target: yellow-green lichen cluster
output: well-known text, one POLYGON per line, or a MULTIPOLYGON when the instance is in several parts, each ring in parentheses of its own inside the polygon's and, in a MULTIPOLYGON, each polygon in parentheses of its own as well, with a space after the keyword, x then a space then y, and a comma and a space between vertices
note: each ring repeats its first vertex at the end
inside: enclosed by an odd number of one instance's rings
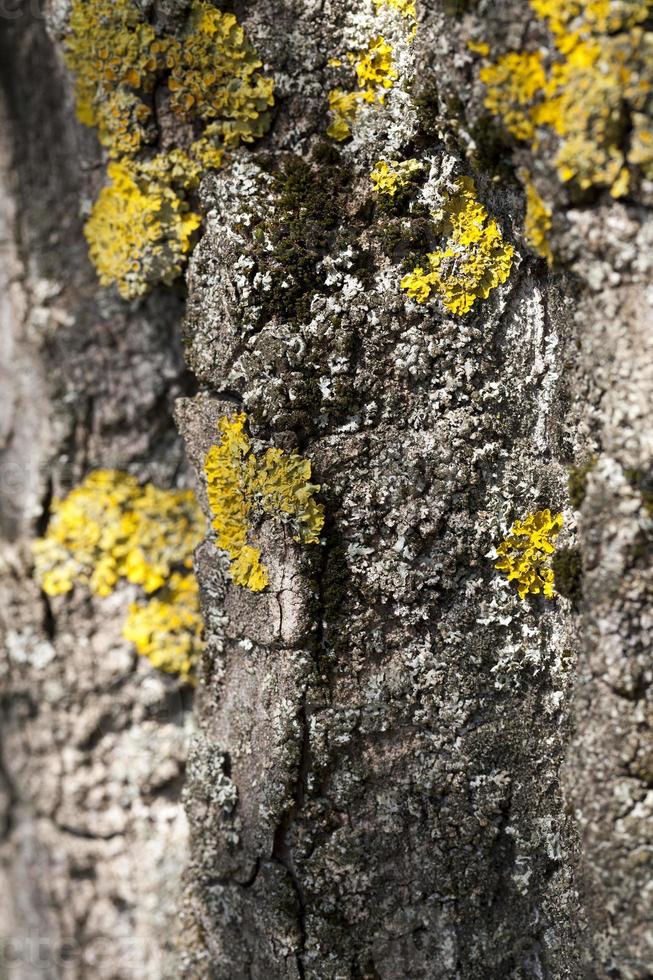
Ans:
POLYGON ((525 189, 526 201, 526 210, 524 224, 524 236, 529 247, 548 262, 550 266, 553 262, 553 254, 549 242, 549 235, 552 225, 552 210, 542 198, 527 172, 522 170, 519 174, 525 189))
POLYGON ((204 536, 205 522, 191 490, 162 490, 151 484, 141 486, 135 478, 122 471, 96 470, 62 500, 54 500, 46 535, 33 544, 36 575, 46 595, 56 596, 71 592, 74 586, 84 586, 103 598, 113 592, 121 580, 140 586, 145 594, 151 597, 146 604, 132 604, 124 628, 124 636, 158 668, 189 678, 202 647, 202 627, 197 584, 192 571, 192 552, 204 536))
MULTIPOLYGON (((398 76, 394 63, 392 45, 381 36, 371 38, 366 49, 359 52, 348 52, 347 57, 355 72, 358 88, 352 92, 338 88, 332 89, 328 94, 329 109, 332 115, 332 120, 327 130, 327 135, 338 141, 343 141, 351 135, 351 127, 361 103, 372 103, 383 104, 386 91, 391 88, 398 76)), ((339 62, 332 62, 333 66, 337 67, 339 62)))
POLYGON ((234 583, 254 591, 262 591, 269 583, 268 571, 261 560, 261 550, 249 543, 255 512, 285 516, 294 524, 294 540, 306 544, 317 543, 324 523, 324 507, 314 499, 320 487, 311 482, 311 462, 298 455, 276 448, 268 448, 260 459, 253 453, 249 437, 245 429, 246 417, 242 412, 230 417, 225 416, 219 420, 220 443, 212 446, 205 459, 205 470, 208 498, 218 546, 226 551, 231 559, 230 570, 234 583))
POLYGON ((192 235, 201 222, 200 216, 191 210, 174 182, 145 175, 127 159, 110 163, 107 172, 110 183, 101 190, 85 228, 90 255, 102 284, 107 286, 117 281, 119 290, 125 298, 137 297, 158 281, 169 284, 180 274, 191 246, 192 235))
POLYGON ((653 33, 643 24, 651 12, 650 0, 529 0, 532 9, 547 27, 555 43, 549 52, 539 49, 509 52, 482 67, 480 76, 486 87, 486 106, 502 120, 506 128, 518 139, 529 143, 534 154, 539 152, 543 137, 556 137, 555 164, 560 181, 575 183, 579 188, 606 187, 616 198, 628 193, 634 173, 653 178, 653 33))
POLYGON ((269 124, 269 110, 273 103, 273 81, 260 73, 262 65, 233 14, 224 13, 202 0, 193 0, 185 29, 177 36, 157 34, 133 0, 74 0, 65 45, 66 64, 75 74, 78 118, 86 125, 97 127, 100 140, 114 162, 108 168, 109 186, 100 193, 85 229, 90 253, 103 285, 116 284, 125 299, 141 295, 157 282, 169 283, 180 273, 201 217, 192 211, 188 200, 204 169, 221 165, 225 150, 261 137, 269 124), (153 94, 156 86, 158 99, 193 126, 197 136, 184 145, 157 154, 153 121, 153 94))
POLYGON ((424 264, 416 267, 402 278, 401 285, 409 297, 420 303, 426 302, 434 291, 447 310, 457 315, 462 315, 468 312, 477 300, 487 298, 491 290, 507 280, 511 271, 514 248, 504 240, 496 221, 490 218, 486 209, 477 198, 473 180, 468 177, 460 177, 442 207, 432 213, 435 231, 444 239, 442 247, 426 255, 424 264))
POLYGON ((393 197, 410 183, 411 178, 423 168, 423 164, 414 158, 403 161, 391 160, 379 160, 371 171, 370 178, 373 188, 376 193, 384 196, 393 197))
MULTIPOLYGON (((342 141, 351 136, 353 124, 362 105, 369 104, 383 105, 388 91, 392 88, 399 77, 393 43, 377 29, 361 48, 346 54, 346 61, 354 71, 357 87, 354 91, 338 87, 331 89, 328 95, 328 102, 331 119, 326 134, 335 140, 342 141)), ((390 12, 399 23, 390 24, 389 28, 393 36, 401 36, 411 43, 416 33, 416 9, 415 0, 373 0, 374 13, 378 19, 381 14, 390 12)), ((344 64, 340 58, 333 58, 329 60, 329 67, 340 68, 344 64)))
POLYGON ((506 573, 508 580, 515 583, 520 598, 524 599, 527 594, 540 594, 549 599, 554 598, 554 573, 550 565, 550 560, 555 548, 555 540, 563 524, 563 515, 559 513, 553 516, 548 508, 528 515, 522 520, 517 520, 513 523, 509 535, 496 549, 499 560, 495 563, 495 568, 506 573))

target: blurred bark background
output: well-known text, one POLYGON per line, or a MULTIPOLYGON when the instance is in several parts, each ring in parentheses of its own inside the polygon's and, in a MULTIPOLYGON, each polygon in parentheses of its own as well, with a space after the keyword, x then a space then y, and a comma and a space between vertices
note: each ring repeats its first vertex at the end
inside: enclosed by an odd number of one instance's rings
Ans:
MULTIPOLYGON (((203 229, 184 282, 129 303, 97 284, 81 228, 104 173, 96 136, 76 123, 71 82, 61 63, 60 41, 69 8, 57 0, 44 12, 20 3, 0 14, 0 740, 0 979, 214 978, 500 980, 523 978, 643 980, 653 974, 653 742, 651 738, 651 539, 653 358, 650 187, 617 202, 605 190, 575 197, 551 175, 553 269, 522 243, 524 196, 514 169, 521 159, 486 113, 467 38, 482 29, 490 44, 518 43, 534 25, 526 4, 420 4, 411 64, 383 107, 344 147, 325 143, 328 58, 345 53, 368 6, 353 11, 339 0, 251 0, 236 10, 277 84, 276 116, 269 136, 202 180, 203 229), (154 670, 120 636, 128 596, 95 599, 82 591, 48 601, 33 579, 29 542, 46 528, 50 504, 98 466, 124 469, 161 486, 195 486, 203 502, 202 460, 215 438, 215 421, 241 405, 260 443, 297 449, 311 460, 328 514, 323 545, 305 550, 273 519, 260 532, 272 586, 257 596, 233 586, 210 537, 195 556, 209 641, 195 693, 154 670), (404 300, 392 239, 410 254, 418 228, 372 201, 368 173, 378 158, 418 157, 442 183, 452 165, 474 177, 480 197, 518 250, 509 281, 462 319, 404 300), (566 513, 560 548, 579 565, 571 597, 518 599, 487 557, 515 518, 545 506, 566 513), (277 243, 278 255, 261 254, 255 227, 277 243)), ((178 0, 158 0, 147 7, 152 20, 183 11, 178 0)))

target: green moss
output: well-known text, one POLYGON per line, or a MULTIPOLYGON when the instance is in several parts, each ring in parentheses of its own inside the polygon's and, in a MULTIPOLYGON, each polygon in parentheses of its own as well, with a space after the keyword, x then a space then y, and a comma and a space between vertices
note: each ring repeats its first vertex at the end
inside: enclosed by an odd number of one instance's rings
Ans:
POLYGON ((473 163, 482 171, 487 171, 508 178, 514 178, 514 169, 508 149, 508 144, 503 129, 489 113, 484 113, 470 127, 470 135, 474 141, 475 149, 472 154, 473 163))
POLYGON ((555 588, 556 592, 576 603, 582 598, 582 578, 583 574, 581 554, 578 548, 557 549, 550 564, 554 573, 555 588))
POLYGON ((440 136, 441 110, 439 91, 435 78, 428 78, 420 83, 412 93, 413 102, 420 131, 426 136, 440 136))
POLYGON ((288 321, 305 318, 309 314, 312 297, 321 284, 317 268, 323 257, 331 252, 341 227, 346 221, 344 194, 347 179, 336 150, 320 146, 309 161, 296 157, 289 158, 274 176, 274 204, 270 215, 254 229, 252 254, 259 272, 270 276, 270 287, 258 297, 261 302, 261 316, 263 320, 276 316, 288 321))
POLYGON ((407 210, 400 203, 392 216, 379 212, 379 219, 370 230, 370 232, 381 251, 395 262, 400 262, 404 271, 409 271, 433 245, 434 241, 432 217, 428 208, 423 205, 414 205, 409 213, 399 214, 395 213, 407 210))
POLYGON ((595 468, 597 461, 596 457, 592 456, 585 462, 575 467, 569 468, 568 483, 568 488, 569 500, 573 509, 578 510, 580 509, 585 498, 587 478, 590 472, 595 468))

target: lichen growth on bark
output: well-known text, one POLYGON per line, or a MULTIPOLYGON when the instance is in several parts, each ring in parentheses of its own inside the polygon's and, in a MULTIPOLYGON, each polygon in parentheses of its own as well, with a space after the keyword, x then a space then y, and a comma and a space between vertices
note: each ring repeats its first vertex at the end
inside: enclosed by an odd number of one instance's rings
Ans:
POLYGON ((379 160, 375 165, 370 175, 370 179, 374 190, 378 194, 394 198, 398 191, 406 187, 413 176, 423 168, 423 164, 415 159, 408 159, 403 161, 389 160, 379 160))
POLYGON ((124 627, 125 637, 158 668, 179 674, 183 679, 190 676, 202 647, 202 626, 197 587, 192 571, 192 552, 204 536, 205 522, 191 490, 163 490, 151 484, 140 485, 135 478, 121 471, 98 470, 92 472, 63 499, 52 502, 52 513, 45 536, 33 543, 36 576, 46 594, 54 597, 71 592, 75 586, 86 586, 99 597, 106 597, 115 591, 121 579, 141 587, 145 594, 152 597, 146 605, 132 605, 124 627))
POLYGON ((438 295, 446 309, 459 316, 467 313, 478 300, 487 298, 490 292, 508 279, 512 265, 513 246, 505 242, 496 221, 490 218, 486 209, 477 198, 473 180, 468 177, 459 177, 455 188, 442 207, 432 213, 435 227, 444 240, 443 247, 425 255, 426 264, 418 266, 402 278, 401 285, 411 299, 424 304, 433 292, 438 295))
POLYGON ((246 420, 244 413, 239 413, 230 418, 225 416, 219 420, 220 442, 212 447, 206 457, 204 467, 213 528, 216 532, 218 546, 227 552, 231 560, 230 570, 233 582, 255 592, 262 591, 269 583, 268 570, 262 562, 260 549, 249 544, 255 512, 290 518, 294 528, 293 540, 305 544, 319 543, 319 535, 324 523, 324 507, 314 499, 321 486, 311 483, 311 463, 297 454, 269 447, 259 459, 254 453, 249 436, 245 430, 246 420))
POLYGON ((561 182, 574 182, 581 190, 606 187, 615 198, 626 195, 631 188, 632 179, 653 174, 653 129, 651 125, 651 76, 653 65, 653 37, 641 24, 651 13, 647 0, 633 0, 629 4, 590 1, 558 3, 554 0, 531 0, 530 5, 548 29, 555 45, 549 56, 543 49, 511 51, 485 63, 479 74, 487 89, 485 105, 502 120, 507 130, 518 140, 529 143, 533 154, 539 154, 543 135, 552 134, 558 143, 554 163, 561 182))
POLYGON ((555 575, 549 560, 555 551, 555 540, 562 526, 563 518, 561 512, 553 516, 548 508, 528 515, 522 520, 516 520, 511 527, 509 535, 496 549, 499 560, 495 563, 495 568, 506 573, 508 581, 515 583, 520 600, 529 594, 537 595, 541 593, 547 599, 554 598, 555 575))
POLYGON ((526 171, 522 170, 519 175, 525 188, 526 202, 526 210, 524 222, 524 236, 527 243, 533 251, 546 260, 550 266, 553 262, 553 255, 549 241, 549 235, 552 225, 552 210, 543 199, 526 171))
POLYGON ((99 139, 115 162, 108 167, 109 184, 99 195, 85 228, 90 254, 103 285, 116 284, 123 298, 135 298, 159 282, 169 284, 180 274, 191 246, 191 235, 202 219, 189 206, 188 199, 203 169, 220 167, 226 150, 261 137, 270 123, 268 111, 273 103, 273 81, 260 73, 262 65, 233 14, 221 12, 201 0, 193 0, 186 27, 177 35, 158 35, 132 0, 74 0, 65 46, 66 65, 75 73, 78 117, 83 124, 97 127, 99 139), (166 86, 172 111, 200 127, 202 133, 188 146, 179 145, 152 158, 132 159, 155 142, 156 129, 152 124, 152 92, 166 86))

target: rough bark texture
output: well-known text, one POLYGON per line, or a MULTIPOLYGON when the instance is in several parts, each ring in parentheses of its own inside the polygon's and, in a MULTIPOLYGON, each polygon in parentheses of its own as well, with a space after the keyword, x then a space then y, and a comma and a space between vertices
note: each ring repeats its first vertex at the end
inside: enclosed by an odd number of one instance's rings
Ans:
POLYGON ((0 396, 0 524, 2 535, 0 594, 2 741, 0 776, 3 912, 0 930, 0 975, 10 978, 111 977, 176 977, 179 972, 168 956, 173 945, 176 895, 186 855, 187 833, 180 796, 190 725, 189 700, 174 680, 146 669, 120 634, 128 595, 98 602, 82 592, 49 603, 32 579, 29 538, 46 527, 50 498, 64 493, 95 466, 118 466, 165 485, 185 472, 185 458, 171 420, 171 405, 188 384, 177 337, 181 298, 162 294, 132 309, 99 289, 88 261, 79 218, 81 196, 98 177, 95 141, 78 128, 44 21, 27 15, 2 23, 0 61, 2 67, 1 160, 2 390, 0 396))
MULTIPOLYGON (((479 194, 506 234, 519 244, 524 204, 506 142, 485 155, 470 153, 471 133, 489 127, 466 38, 482 24, 490 39, 521 34, 532 20, 522 4, 424 4, 401 78, 378 113, 366 116, 345 148, 325 148, 327 59, 375 28, 373 11, 332 2, 260 0, 237 11, 277 82, 277 114, 269 137, 202 181, 203 230, 182 288, 129 305, 96 284, 81 235, 80 204, 102 182, 95 140, 75 124, 70 89, 42 20, 29 14, 2 24, 0 378, 2 714, 0 924, 7 980, 57 977, 502 980, 522 978, 643 980, 653 974, 653 742, 651 738, 651 519, 653 444, 652 226, 646 206, 599 193, 574 200, 553 180, 555 270, 520 246, 509 281, 462 319, 408 302, 399 287, 401 250, 412 252, 411 229, 389 245, 398 218, 370 199, 369 171, 379 157, 412 156, 424 161, 430 187, 444 186, 451 173, 473 173, 479 194), (242 405, 259 444, 296 448, 311 459, 328 516, 322 545, 302 548, 275 517, 256 529, 272 583, 258 596, 234 586, 210 535, 195 556, 208 639, 190 721, 190 695, 134 656, 118 629, 129 595, 99 601, 77 593, 48 604, 32 580, 27 542, 47 522, 48 502, 96 466, 118 466, 163 485, 185 484, 194 468, 199 498, 206 504, 202 467, 218 419, 242 405), (583 597, 519 600, 486 557, 515 517, 543 507, 566 511, 560 547, 580 549, 583 597)), ((47 17, 52 36, 60 36, 66 10, 56 4, 47 17)))

